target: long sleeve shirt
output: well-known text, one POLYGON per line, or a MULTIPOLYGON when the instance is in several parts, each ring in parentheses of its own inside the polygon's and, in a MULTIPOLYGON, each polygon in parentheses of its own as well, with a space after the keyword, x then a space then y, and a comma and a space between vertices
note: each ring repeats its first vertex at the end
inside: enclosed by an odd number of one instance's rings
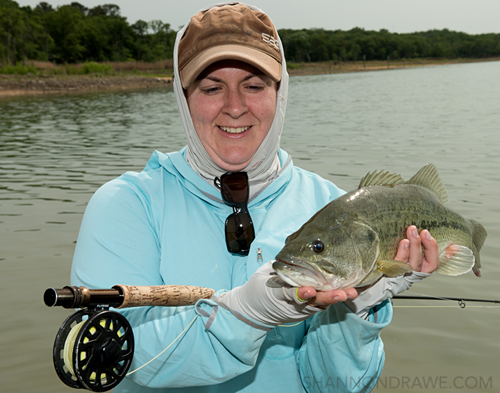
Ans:
MULTIPOLYGON (((97 288, 109 288, 116 284, 133 285, 190 285, 208 287, 218 291, 229 290, 246 282, 262 263, 273 259, 283 246, 285 239, 328 202, 343 194, 334 184, 314 174, 294 166, 287 153, 280 149, 279 154, 282 169, 279 176, 249 202, 248 208, 255 228, 256 237, 247 256, 233 255, 227 251, 224 232, 225 218, 234 211, 221 200, 220 192, 196 174, 186 162, 184 150, 166 155, 155 151, 142 173, 129 172, 101 187, 90 200, 83 219, 72 265, 71 284, 97 288)), ((172 344, 166 351, 145 367, 127 377, 114 389, 115 393, 126 392, 144 393, 149 392, 348 392, 369 391, 374 387, 383 367, 384 353, 380 332, 392 319, 391 303, 385 302, 372 311, 368 320, 360 318, 340 302, 294 326, 279 326, 273 329, 248 325, 211 300, 201 300, 194 306, 168 307, 141 307, 120 310, 132 325, 135 339, 135 352, 130 372, 146 363, 172 344), (187 326, 186 331, 175 341, 187 326)))

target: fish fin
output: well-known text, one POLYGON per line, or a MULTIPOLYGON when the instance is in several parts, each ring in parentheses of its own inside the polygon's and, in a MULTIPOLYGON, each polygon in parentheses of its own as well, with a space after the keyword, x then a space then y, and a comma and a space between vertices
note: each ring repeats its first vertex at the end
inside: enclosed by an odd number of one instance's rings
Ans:
POLYGON ((358 187, 359 188, 370 186, 380 185, 387 186, 393 186, 404 183, 404 179, 398 174, 394 174, 387 171, 374 171, 369 173, 362 178, 358 187))
POLYGON ((412 184, 421 186, 426 188, 430 190, 436 194, 444 205, 448 200, 448 194, 446 189, 440 177, 434 164, 430 163, 420 169, 411 179, 406 182, 406 184, 412 184))
POLYGON ((408 264, 400 261, 392 260, 377 260, 377 270, 382 273, 389 277, 397 277, 413 271, 412 267, 408 264))
POLYGON ((481 265, 480 260, 480 256, 479 252, 483 245, 487 236, 487 232, 483 226, 476 221, 471 219, 470 221, 473 226, 472 241, 473 239, 472 250, 475 257, 475 264, 473 268, 473 271, 476 276, 479 277, 481 276, 480 271, 481 265))
POLYGON ((441 254, 439 260, 439 268, 435 271, 446 275, 455 276, 464 274, 470 271, 475 266, 475 258, 472 250, 464 246, 451 243, 441 254))
POLYGON ((363 287, 368 286, 372 284, 378 280, 383 274, 383 273, 378 270, 377 270, 370 272, 364 279, 355 286, 355 288, 363 287))

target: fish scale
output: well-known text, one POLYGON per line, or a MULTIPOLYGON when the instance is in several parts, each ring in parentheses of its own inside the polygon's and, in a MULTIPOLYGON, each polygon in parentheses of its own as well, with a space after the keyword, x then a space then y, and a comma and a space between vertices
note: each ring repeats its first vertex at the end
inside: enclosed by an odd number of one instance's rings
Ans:
POLYGON ((312 286, 320 290, 365 286, 373 283, 383 275, 395 277, 412 272, 408 264, 394 260, 400 241, 406 237, 406 229, 413 224, 420 231, 426 228, 437 241, 440 255, 438 272, 449 275, 462 275, 473 269, 476 275, 480 276, 480 259, 479 252, 487 235, 483 226, 475 221, 467 219, 444 205, 448 199, 448 194, 433 164, 427 164, 409 180, 405 182, 400 175, 382 171, 369 173, 361 180, 359 188, 341 196, 328 204, 307 221, 298 231, 288 237, 285 245, 276 258, 273 267, 280 279, 290 285, 299 286, 312 286))
MULTIPOLYGON (((473 228, 469 221, 442 204, 434 193, 420 186, 405 184, 387 190, 379 186, 371 187, 370 194, 378 206, 384 206, 383 210, 370 217, 367 208, 363 209, 366 219, 358 214, 358 220, 365 219, 365 223, 373 226, 374 230, 380 234, 381 250, 380 259, 393 259, 396 254, 399 242, 406 238, 406 230, 410 225, 415 225, 419 232, 425 228, 437 239, 440 253, 454 239, 472 250, 472 236, 473 228)), ((357 203, 361 205, 368 205, 367 200, 359 197, 357 203)))

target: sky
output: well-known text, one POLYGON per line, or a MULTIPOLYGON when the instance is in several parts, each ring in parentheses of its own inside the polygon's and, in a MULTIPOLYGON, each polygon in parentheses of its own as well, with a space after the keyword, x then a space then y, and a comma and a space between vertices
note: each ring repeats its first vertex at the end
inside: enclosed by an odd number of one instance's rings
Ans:
MULTIPOLYGON (((327 30, 347 30, 357 27, 372 30, 386 29, 395 33, 407 33, 445 28, 470 34, 500 33, 500 0, 250 0, 249 4, 259 7, 269 15, 278 29, 285 28, 296 29, 323 28, 327 30)), ((207 0, 80 0, 79 3, 89 8, 109 3, 119 5, 122 14, 131 25, 140 19, 145 21, 160 20, 165 23, 169 23, 172 29, 177 30, 188 21, 191 16, 201 9, 216 2, 207 0)), ((35 7, 41 0, 16 0, 19 5, 35 7)), ((45 0, 54 7, 69 4, 74 0, 45 0)))

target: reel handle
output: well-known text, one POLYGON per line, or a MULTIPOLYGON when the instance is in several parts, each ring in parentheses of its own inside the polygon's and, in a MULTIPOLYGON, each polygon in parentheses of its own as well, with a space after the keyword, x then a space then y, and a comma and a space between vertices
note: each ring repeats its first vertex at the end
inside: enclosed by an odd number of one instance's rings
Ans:
POLYGON ((70 308, 95 307, 104 305, 117 308, 123 308, 145 306, 182 306, 195 304, 198 300, 210 298, 215 292, 213 289, 193 286, 180 285, 140 286, 116 285, 111 289, 89 289, 85 287, 67 286, 61 289, 50 288, 45 291, 44 296, 44 302, 48 307, 59 306, 70 308))

